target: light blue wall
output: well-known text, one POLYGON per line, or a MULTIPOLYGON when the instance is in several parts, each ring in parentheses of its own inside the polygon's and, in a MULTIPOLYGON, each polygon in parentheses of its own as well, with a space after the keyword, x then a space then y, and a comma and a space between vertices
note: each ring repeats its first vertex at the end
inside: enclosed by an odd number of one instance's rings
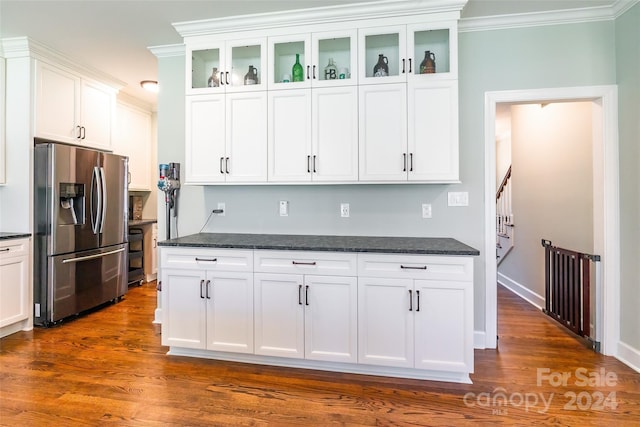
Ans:
MULTIPOLYGON (((243 186, 186 186, 181 189, 178 228, 181 236, 198 232, 218 202, 226 202, 227 216, 213 218, 205 231, 232 232, 380 235, 453 237, 482 251, 484 246, 484 95, 486 91, 514 89, 609 84, 615 83, 614 22, 591 23, 460 34, 460 172, 461 184, 449 185, 243 186), (469 191, 469 207, 446 207, 447 191, 469 191), (289 200, 291 214, 285 218, 278 216, 278 200, 289 200), (421 218, 421 203, 432 203, 434 218, 426 220, 421 218), (351 219, 340 218, 338 208, 341 201, 351 204, 351 219)), ((184 162, 184 57, 159 58, 159 75, 161 90, 158 106, 158 162, 175 161, 184 162)), ((475 330, 484 330, 485 304, 485 254, 481 253, 475 263, 475 330)), ((164 200, 159 198, 159 237, 163 238, 164 200)), ((488 255, 488 262, 494 262, 494 253, 488 255)))
POLYGON ((640 4, 636 4, 632 9, 620 17, 616 22, 617 79, 619 87, 619 138, 620 160, 621 242, 621 326, 620 341, 636 349, 640 349, 640 309, 640 264, 639 260, 640 252, 640 109, 640 4))

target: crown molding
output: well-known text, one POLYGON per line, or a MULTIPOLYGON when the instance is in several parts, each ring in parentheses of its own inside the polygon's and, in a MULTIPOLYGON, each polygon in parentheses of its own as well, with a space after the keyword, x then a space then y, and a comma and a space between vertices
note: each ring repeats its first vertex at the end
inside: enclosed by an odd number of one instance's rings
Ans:
POLYGON ((17 37, 15 38, 7 38, 0 40, 5 58, 9 59, 30 57, 48 62, 52 62, 57 65, 77 72, 94 79, 111 87, 118 91, 127 84, 101 71, 77 62, 73 59, 39 42, 27 37, 17 37))
POLYGON ((384 0, 374 2, 360 3, 321 7, 297 10, 245 15, 239 16, 173 23, 174 28, 183 37, 190 37, 226 33, 232 31, 242 31, 263 30, 294 26, 306 26, 320 24, 402 16, 451 12, 456 14, 455 19, 459 18, 461 10, 468 0, 384 0))
POLYGON ((579 23, 614 20, 639 2, 640 0, 618 0, 610 6, 587 7, 585 8, 525 13, 519 14, 499 15, 474 18, 462 18, 459 22, 459 32, 468 32, 509 29, 553 25, 579 23))
POLYGON ((171 45, 166 45, 152 46, 147 48, 158 58, 173 57, 184 56, 185 52, 185 44, 173 44, 171 45))

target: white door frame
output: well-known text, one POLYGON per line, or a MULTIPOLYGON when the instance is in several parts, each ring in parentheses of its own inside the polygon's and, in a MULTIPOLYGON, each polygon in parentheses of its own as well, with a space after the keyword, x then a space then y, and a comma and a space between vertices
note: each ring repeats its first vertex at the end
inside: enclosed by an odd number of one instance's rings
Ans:
POLYGON ((619 247, 620 237, 618 127, 618 98, 616 85, 485 92, 485 101, 485 272, 486 302, 485 311, 485 348, 497 348, 497 264, 494 258, 496 243, 495 201, 496 187, 496 137, 495 133, 496 103, 528 103, 562 101, 592 101, 594 107, 593 112, 594 222, 594 252, 602 256, 601 268, 602 284, 600 306, 595 309, 601 315, 598 323, 600 327, 601 350, 604 355, 616 355, 619 340, 620 322, 619 316, 620 298, 620 274, 619 247))

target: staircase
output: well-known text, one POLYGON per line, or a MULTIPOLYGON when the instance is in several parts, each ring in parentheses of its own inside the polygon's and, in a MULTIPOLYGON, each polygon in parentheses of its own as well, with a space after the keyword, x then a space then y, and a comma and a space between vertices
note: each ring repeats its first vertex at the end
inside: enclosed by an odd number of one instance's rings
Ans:
POLYGON ((511 165, 505 175, 496 193, 496 256, 498 265, 502 262, 514 246, 514 227, 512 207, 511 165))

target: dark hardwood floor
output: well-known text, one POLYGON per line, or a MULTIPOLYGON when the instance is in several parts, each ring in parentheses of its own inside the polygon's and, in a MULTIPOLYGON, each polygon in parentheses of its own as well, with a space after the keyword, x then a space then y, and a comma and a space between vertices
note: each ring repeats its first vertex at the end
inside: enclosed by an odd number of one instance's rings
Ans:
POLYGON ((130 290, 123 301, 54 328, 18 333, 0 340, 0 426, 65 426, 86 425, 142 426, 153 425, 193 426, 232 425, 389 425, 454 426, 472 424, 481 425, 640 426, 640 374, 612 358, 593 353, 530 305, 504 289, 499 289, 499 350, 476 350, 475 372, 472 385, 345 374, 193 359, 166 356, 167 348, 160 346, 160 326, 151 324, 156 299, 154 282, 130 290))

